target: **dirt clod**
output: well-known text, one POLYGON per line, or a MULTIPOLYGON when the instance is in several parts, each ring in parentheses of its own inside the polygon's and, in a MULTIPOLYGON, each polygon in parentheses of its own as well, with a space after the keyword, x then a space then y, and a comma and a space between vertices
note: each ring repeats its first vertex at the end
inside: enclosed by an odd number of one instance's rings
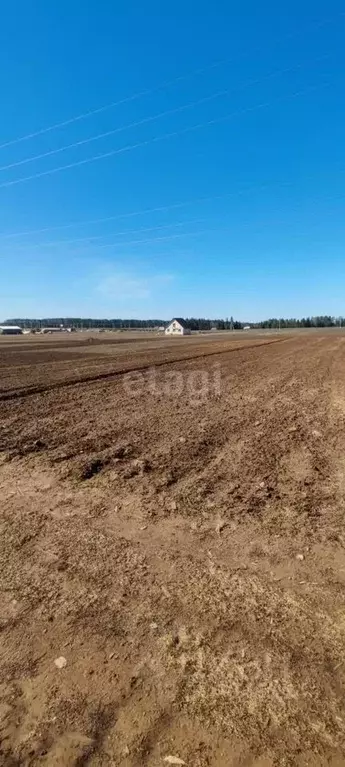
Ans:
POLYGON ((65 657, 64 656, 60 656, 54 660, 54 663, 57 668, 61 670, 62 669, 66 667, 67 663, 67 661, 65 657))

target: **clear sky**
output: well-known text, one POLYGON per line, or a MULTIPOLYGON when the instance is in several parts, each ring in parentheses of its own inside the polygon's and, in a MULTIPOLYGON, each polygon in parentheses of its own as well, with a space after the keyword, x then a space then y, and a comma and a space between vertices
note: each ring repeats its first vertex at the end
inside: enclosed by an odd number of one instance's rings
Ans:
POLYGON ((256 320, 266 317, 345 313, 345 98, 345 15, 342 1, 294 0, 283 5, 269 0, 198 2, 187 0, 164 3, 153 0, 61 0, 57 2, 17 0, 3 5, 0 29, 0 81, 1 103, 0 136, 0 318, 54 316, 134 317, 209 316, 256 320))

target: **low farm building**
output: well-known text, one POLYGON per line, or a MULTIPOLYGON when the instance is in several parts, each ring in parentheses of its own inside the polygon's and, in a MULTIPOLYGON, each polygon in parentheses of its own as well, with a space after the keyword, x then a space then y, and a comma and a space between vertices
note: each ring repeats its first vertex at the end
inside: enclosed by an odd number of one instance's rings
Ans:
POLYGON ((0 326, 0 335, 19 335, 23 332, 21 327, 17 326, 3 325, 4 326, 0 326))
POLYGON ((191 330, 187 326, 183 318, 173 318, 172 320, 165 330, 165 335, 191 335, 191 330))

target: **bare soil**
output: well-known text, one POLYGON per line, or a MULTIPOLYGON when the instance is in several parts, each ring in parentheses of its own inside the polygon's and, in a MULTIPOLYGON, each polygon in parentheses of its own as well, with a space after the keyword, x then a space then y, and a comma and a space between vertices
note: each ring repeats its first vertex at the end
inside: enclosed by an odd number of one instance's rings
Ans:
POLYGON ((287 765, 345 765, 345 334, 336 332, 293 335, 197 337, 176 340, 150 337, 109 340, 102 337, 26 338, 0 340, 0 763, 10 767, 41 765, 52 767, 156 767, 179 763, 192 767, 269 767, 287 765))

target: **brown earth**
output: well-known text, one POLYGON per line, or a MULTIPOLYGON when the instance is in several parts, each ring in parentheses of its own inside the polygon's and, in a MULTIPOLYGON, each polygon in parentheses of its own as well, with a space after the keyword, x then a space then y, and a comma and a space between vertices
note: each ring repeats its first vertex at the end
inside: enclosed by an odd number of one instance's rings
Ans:
POLYGON ((0 344, 0 632, 0 764, 54 767, 157 767, 175 763, 195 767, 344 766, 345 760, 345 334, 332 332, 295 335, 196 337, 177 340, 148 337, 117 343, 99 338, 4 339, 0 344))

